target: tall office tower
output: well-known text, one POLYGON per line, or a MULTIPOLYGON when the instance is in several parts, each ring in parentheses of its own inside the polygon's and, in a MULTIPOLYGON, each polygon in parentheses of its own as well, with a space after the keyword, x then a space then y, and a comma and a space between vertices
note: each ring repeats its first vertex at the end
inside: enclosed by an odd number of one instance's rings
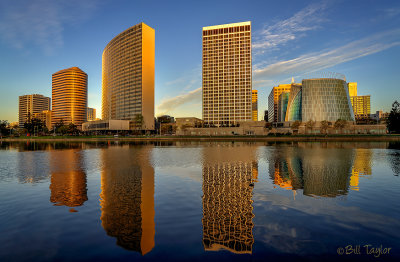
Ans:
POLYGON ((290 92, 292 84, 283 84, 281 85, 276 86, 278 87, 273 87, 268 98, 268 122, 278 122, 278 107, 279 97, 283 92, 288 93, 290 92))
POLYGON ((349 95, 350 97, 355 96, 357 96, 357 82, 350 82, 346 85, 348 86, 349 95))
POLYGON ((83 122, 86 122, 87 116, 87 87, 88 77, 86 73, 77 67, 72 67, 70 68, 61 70, 53 74, 52 75, 52 125, 62 120, 66 124, 72 123, 78 126, 81 126, 83 122))
POLYGON ((356 118, 369 118, 370 116, 371 111, 370 108, 370 95, 366 95, 364 96, 351 96, 350 99, 353 109, 355 117, 356 118))
POLYGON ((22 128, 24 127, 24 123, 28 121, 29 119, 34 117, 34 114, 39 113, 40 113, 46 110, 50 110, 50 98, 39 94, 33 94, 31 95, 27 95, 19 96, 19 127, 22 128))
POLYGON ((108 43, 103 52, 102 59, 102 120, 109 120, 113 119, 120 120, 130 120, 130 129, 154 130, 154 82, 155 48, 155 30, 142 22, 124 31, 115 37, 108 43), (137 125, 142 121, 142 127, 137 125), (142 115, 143 120, 140 121, 142 115))
POLYGON ((258 91, 256 90, 252 90, 252 120, 254 121, 258 121, 258 91))
POLYGON ((240 121, 248 121, 252 120, 252 67, 251 44, 251 22, 244 22, 238 23, 204 27, 202 33, 203 53, 202 76, 202 113, 205 124, 218 126, 234 124, 240 121))
POLYGON ((96 120, 96 109, 94 108, 89 108, 88 106, 87 111, 87 121, 92 121, 96 120))

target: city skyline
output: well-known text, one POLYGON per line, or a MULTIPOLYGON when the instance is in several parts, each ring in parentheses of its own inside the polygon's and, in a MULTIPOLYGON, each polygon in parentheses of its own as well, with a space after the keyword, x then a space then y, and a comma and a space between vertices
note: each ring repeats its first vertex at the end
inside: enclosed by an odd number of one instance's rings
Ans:
POLYGON ((400 5, 394 1, 373 2, 355 1, 347 4, 341 1, 305 2, 285 1, 278 3, 266 3, 260 2, 241 8, 232 1, 215 3, 213 10, 207 9, 207 16, 201 16, 208 4, 172 2, 165 3, 159 2, 155 5, 131 3, 119 1, 117 5, 106 2, 99 4, 93 1, 62 3, 55 3, 48 1, 21 1, 12 5, 0 4, 0 49, 2 78, 0 104, 0 118, 14 123, 18 117, 18 96, 35 93, 51 96, 51 74, 63 68, 78 66, 88 74, 88 106, 101 111, 101 54, 108 42, 120 32, 142 21, 156 30, 155 85, 155 115, 168 114, 177 117, 192 116, 201 118, 201 29, 206 26, 247 21, 252 23, 253 88, 258 90, 258 104, 259 118, 267 108, 268 95, 273 86, 290 83, 292 75, 298 82, 307 75, 319 70, 339 72, 346 76, 348 82, 358 82, 359 91, 371 95, 371 112, 382 109, 389 112, 392 103, 398 96, 396 89, 396 76, 399 72, 396 62, 400 55, 400 30, 398 26, 400 19, 400 5), (104 17, 111 10, 118 14, 104 17), (65 12, 71 10, 70 14, 56 16, 65 12), (195 14, 184 10, 196 10, 195 14), (265 15, 267 9, 270 15, 265 15))

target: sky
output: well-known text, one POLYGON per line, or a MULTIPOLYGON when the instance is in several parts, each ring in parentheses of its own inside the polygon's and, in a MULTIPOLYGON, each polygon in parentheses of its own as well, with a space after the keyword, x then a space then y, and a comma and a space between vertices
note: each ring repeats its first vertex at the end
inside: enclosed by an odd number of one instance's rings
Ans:
POLYGON ((142 22, 155 29, 155 115, 167 114, 176 117, 194 116, 201 118, 201 93, 202 27, 237 22, 252 21, 252 45, 253 89, 258 90, 258 104, 260 121, 268 105, 268 96, 273 86, 290 83, 292 77, 299 83, 303 78, 319 76, 323 74, 340 73, 346 77, 347 82, 358 82, 358 95, 371 95, 371 113, 380 110, 389 111, 394 100, 400 100, 400 65, 400 0, 365 0, 355 1, 347 0, 305 1, 292 0, 268 1, 234 1, 171 1, 73 0, 65 1, 43 0, 0 0, 0 120, 18 121, 18 96, 36 93, 51 97, 51 75, 62 69, 77 66, 88 74, 88 106, 96 108, 97 117, 101 118, 101 62, 103 49, 116 35, 132 26, 142 22))

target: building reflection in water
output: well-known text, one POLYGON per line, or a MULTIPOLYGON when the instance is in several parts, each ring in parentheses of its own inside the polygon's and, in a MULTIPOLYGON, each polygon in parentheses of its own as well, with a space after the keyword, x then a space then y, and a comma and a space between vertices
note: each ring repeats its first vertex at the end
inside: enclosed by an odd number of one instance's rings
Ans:
MULTIPOLYGON (((84 164, 83 151, 80 149, 69 149, 65 150, 49 150, 51 178, 50 191, 51 191, 50 200, 55 205, 62 206, 75 207, 83 205, 88 199, 87 192, 87 183, 86 174, 84 171, 84 164)), ((76 212, 76 209, 70 209, 71 212, 76 212)))
POLYGON ((154 206, 154 170, 150 161, 150 154, 153 146, 137 146, 124 145, 120 146, 111 146, 101 151, 102 161, 101 184, 101 216, 102 226, 109 236, 117 238, 117 244, 126 249, 139 252, 143 255, 151 251, 154 246, 155 226, 154 217, 155 213, 154 206))
POLYGON ((318 144, 314 145, 309 143, 298 143, 297 147, 288 146, 278 147, 270 160, 269 170, 270 176, 274 184, 282 188, 293 190, 295 195, 295 190, 303 189, 303 195, 326 197, 334 197, 348 193, 349 185, 349 177, 351 173, 352 167, 353 149, 349 148, 339 148, 334 144, 324 147, 318 144))
POLYGON ((371 170, 372 154, 373 154, 371 149, 354 148, 354 157, 353 166, 351 172, 350 185, 350 189, 358 191, 359 189, 359 181, 360 177, 367 176, 371 175, 372 171, 371 170))
POLYGON ((203 227, 203 244, 206 251, 216 251, 224 249, 234 253, 252 253, 252 247, 254 240, 252 231, 253 227, 252 217, 254 217, 252 203, 253 188, 258 176, 258 167, 255 154, 255 147, 242 145, 238 149, 236 145, 225 145, 217 147, 205 147, 203 152, 203 217, 202 221, 203 227))

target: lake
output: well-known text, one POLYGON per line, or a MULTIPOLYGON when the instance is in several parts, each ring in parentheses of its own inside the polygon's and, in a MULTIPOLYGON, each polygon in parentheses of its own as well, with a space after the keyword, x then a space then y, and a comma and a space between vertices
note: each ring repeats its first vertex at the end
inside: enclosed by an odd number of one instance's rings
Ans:
POLYGON ((281 143, 261 142, 156 142, 138 143, 107 141, 86 143, 38 143, 34 142, 14 143, 0 143, 0 261, 201 261, 294 261, 392 261, 400 260, 400 144, 393 142, 296 142, 281 143))

